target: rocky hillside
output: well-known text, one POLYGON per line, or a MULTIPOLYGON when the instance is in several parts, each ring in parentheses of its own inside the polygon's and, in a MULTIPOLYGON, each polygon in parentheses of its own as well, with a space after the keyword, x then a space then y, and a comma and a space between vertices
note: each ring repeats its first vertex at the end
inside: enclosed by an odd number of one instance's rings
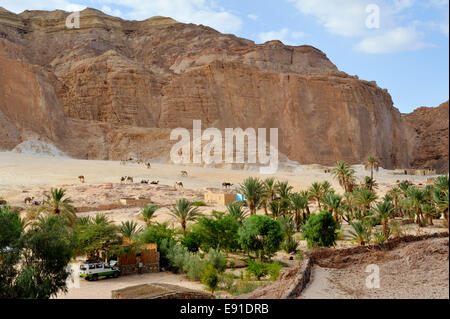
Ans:
POLYGON ((91 159, 119 159, 128 156, 168 159, 170 150, 169 135, 172 128, 181 127, 192 128, 192 120, 202 120, 203 127, 280 128, 279 150, 290 159, 305 164, 315 163, 331 165, 338 159, 360 164, 370 153, 378 156, 386 168, 422 165, 417 159, 415 131, 394 106, 389 93, 372 82, 364 81, 340 71, 320 50, 309 46, 287 47, 277 40, 258 45, 251 41, 215 31, 209 27, 179 23, 169 18, 155 17, 142 21, 128 21, 106 15, 95 9, 82 10, 79 29, 67 29, 64 22, 69 13, 62 11, 26 11, 17 15, 0 8, 0 149, 11 149, 21 142, 34 138, 53 144, 70 156, 91 159))
POLYGON ((448 101, 435 108, 431 107, 423 107, 419 108, 412 113, 403 115, 405 121, 415 133, 415 140, 416 146, 411 165, 415 167, 427 167, 435 169, 439 172, 443 173, 449 171, 449 103, 448 101))

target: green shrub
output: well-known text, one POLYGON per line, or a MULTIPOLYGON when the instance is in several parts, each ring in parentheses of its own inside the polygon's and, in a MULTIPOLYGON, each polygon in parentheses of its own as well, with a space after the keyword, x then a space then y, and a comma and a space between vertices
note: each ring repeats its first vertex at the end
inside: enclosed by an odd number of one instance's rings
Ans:
POLYGON ((309 247, 327 247, 334 246, 336 242, 338 225, 332 214, 327 211, 323 211, 318 214, 311 215, 307 222, 303 228, 303 236, 306 240, 309 247))
POLYGON ((212 248, 217 249, 219 248, 228 251, 235 251, 240 249, 238 232, 239 226, 238 222, 235 216, 219 212, 213 211, 211 217, 203 217, 198 220, 196 225, 193 227, 191 232, 195 233, 198 238, 202 250, 207 251, 212 248))
POLYGON ((209 264, 211 264, 220 273, 225 271, 226 270, 227 260, 225 256, 218 250, 210 249, 207 260, 209 264))
POLYGON ((188 269, 187 268, 190 258, 190 254, 185 247, 183 247, 179 245, 174 245, 170 247, 169 248, 167 252, 167 258, 169 262, 169 269, 174 272, 177 273, 186 273, 188 269))
POLYGON ((187 275, 191 281, 200 281, 204 270, 205 264, 205 262, 203 261, 196 255, 191 254, 187 265, 185 268, 187 268, 187 275))
POLYGON ((196 201, 192 203, 192 206, 200 207, 207 206, 205 202, 203 201, 196 201))
POLYGON ((239 241, 244 249, 247 251, 255 252, 257 256, 262 260, 267 257, 270 258, 277 252, 283 239, 283 234, 279 222, 267 216, 257 215, 253 215, 245 221, 243 226, 239 230, 239 241))
POLYGON ((283 250, 287 253, 294 253, 297 251, 299 244, 294 238, 289 238, 284 241, 283 242, 281 246, 283 250))
POLYGON ((265 263, 253 261, 249 260, 251 261, 248 261, 248 265, 247 272, 252 275, 258 279, 258 281, 262 279, 260 278, 267 276, 269 272, 268 268, 265 263))
POLYGON ((219 280, 220 284, 219 285, 222 289, 226 291, 230 291, 232 288, 234 283, 235 277, 232 273, 224 273, 220 275, 219 276, 219 280))
POLYGON ((250 281, 242 279, 235 282, 235 283, 228 292, 233 295, 237 296, 245 294, 250 293, 262 285, 262 283, 258 282, 250 281))
POLYGON ((201 277, 201 281, 213 294, 216 289, 217 289, 219 282, 219 278, 217 269, 212 265, 211 264, 207 264, 205 265, 203 273, 201 277))
POLYGON ((272 262, 274 263, 270 263, 266 264, 267 271, 271 281, 275 281, 279 278, 282 267, 282 265, 281 264, 277 262, 272 262))
POLYGON ((185 247, 191 252, 198 252, 200 247, 202 243, 202 236, 197 232, 190 231, 192 232, 188 232, 183 238, 182 237, 181 244, 185 247))

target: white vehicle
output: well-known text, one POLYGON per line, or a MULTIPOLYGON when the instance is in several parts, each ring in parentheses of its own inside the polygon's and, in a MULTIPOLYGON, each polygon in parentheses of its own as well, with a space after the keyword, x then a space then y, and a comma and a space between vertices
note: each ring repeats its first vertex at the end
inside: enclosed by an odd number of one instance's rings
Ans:
POLYGON ((109 277, 118 278, 120 275, 120 269, 115 266, 118 262, 112 261, 109 263, 84 263, 80 265, 80 269, 79 276, 84 278, 89 281, 92 280, 97 281, 99 277, 104 277, 111 278, 109 277))

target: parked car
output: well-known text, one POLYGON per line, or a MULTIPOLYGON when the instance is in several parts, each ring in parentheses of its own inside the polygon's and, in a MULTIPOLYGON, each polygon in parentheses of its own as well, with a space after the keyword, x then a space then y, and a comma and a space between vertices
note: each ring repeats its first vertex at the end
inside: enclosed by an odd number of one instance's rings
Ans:
POLYGON ((117 262, 113 261, 109 263, 84 263, 80 265, 80 269, 79 276, 84 278, 89 281, 97 281, 100 277, 104 277, 111 278, 109 277, 118 278, 120 275, 120 269, 116 265, 117 262))

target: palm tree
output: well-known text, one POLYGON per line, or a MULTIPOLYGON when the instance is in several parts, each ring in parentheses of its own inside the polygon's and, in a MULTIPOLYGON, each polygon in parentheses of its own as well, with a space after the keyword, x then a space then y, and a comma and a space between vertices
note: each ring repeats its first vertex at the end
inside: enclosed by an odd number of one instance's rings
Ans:
POLYGON ((388 195, 392 198, 392 200, 394 207, 395 215, 399 215, 400 211, 399 206, 400 208, 400 199, 402 195, 402 192, 400 188, 399 187, 395 187, 388 191, 388 195))
POLYGON ((293 187, 289 185, 287 181, 285 182, 278 182, 275 187, 277 196, 282 199, 288 199, 290 196, 293 187))
POLYGON ((442 192, 444 192, 449 189, 449 176, 447 175, 443 175, 438 177, 437 178, 434 185, 435 187, 436 188, 442 192))
POLYGON ((244 221, 247 217, 247 213, 244 211, 242 203, 238 202, 237 202, 227 205, 227 210, 229 215, 234 216, 240 225, 242 225, 244 221))
POLYGON ((364 187, 370 190, 377 189, 378 187, 378 183, 372 178, 368 176, 366 176, 364 182, 362 184, 364 187))
POLYGON ((298 193, 294 193, 290 195, 291 208, 294 215, 294 219, 297 225, 297 228, 299 228, 303 220, 304 222, 307 218, 308 210, 308 197, 298 193))
POLYGON ((362 246, 364 246, 366 242, 367 239, 368 241, 367 231, 365 227, 361 221, 357 221, 355 222, 350 222, 350 226, 352 227, 352 230, 349 230, 350 235, 352 235, 353 239, 357 240, 358 244, 362 246))
POLYGON ((266 216, 268 213, 267 209, 271 202, 274 201, 276 194, 276 188, 275 179, 273 178, 266 178, 263 183, 263 200, 262 198, 265 214, 266 216))
POLYGON ((342 201, 342 197, 339 195, 330 192, 323 198, 322 202, 328 211, 334 216, 335 220, 339 223, 339 215, 340 208, 342 201))
POLYGON ((203 214, 199 212, 197 207, 192 206, 192 203, 187 200, 183 198, 184 199, 177 200, 176 204, 170 209, 170 215, 181 224, 182 229, 184 234, 186 234, 186 230, 187 222, 194 221, 203 214))
POLYGON ((364 166, 365 166, 365 169, 368 170, 370 169, 371 174, 370 176, 371 180, 373 180, 373 176, 374 170, 378 172, 380 165, 380 163, 378 159, 374 156, 369 156, 364 166))
POLYGON ((141 213, 141 217, 145 222, 147 225, 147 226, 151 224, 151 220, 156 216, 154 216, 155 212, 160 208, 158 206, 151 204, 150 204, 146 206, 141 213))
POLYGON ((138 224, 134 221, 125 221, 127 222, 122 222, 120 227, 119 230, 121 234, 125 237, 129 239, 134 239, 138 238, 140 233, 143 231, 142 227, 138 227, 138 224))
POLYGON ((45 195, 46 197, 41 208, 40 207, 40 212, 44 212, 59 216, 66 217, 69 223, 73 225, 76 221, 76 209, 72 205, 72 201, 68 198, 64 198, 66 194, 66 190, 62 188, 58 188, 54 189, 52 188, 49 195, 45 195))
POLYGON ((316 202, 320 211, 321 209, 322 211, 321 202, 324 195, 323 192, 322 184, 318 183, 319 182, 314 182, 309 189, 310 198, 316 201, 316 202))
POLYGON ((410 208, 415 214, 419 227, 424 227, 425 225, 425 221, 423 217, 422 206, 425 202, 425 192, 422 190, 418 188, 414 187, 409 187, 407 191, 408 196, 406 200, 407 200, 407 203, 410 208))
POLYGON ((360 208, 360 212, 363 212, 363 216, 367 216, 369 214, 370 208, 373 202, 377 201, 377 196, 374 191, 364 188, 357 188, 353 193, 353 200, 354 204, 360 208))
POLYGON ((438 189, 437 188, 433 194, 433 201, 438 211, 443 214, 447 228, 449 228, 449 191, 448 189, 443 192, 438 189))
POLYGON ((355 180, 354 176, 355 172, 346 162, 342 161, 337 163, 335 168, 332 171, 333 176, 337 179, 340 185, 340 186, 344 188, 345 192, 352 192, 353 186, 355 180))
POLYGON ((394 207, 390 201, 384 201, 376 204, 375 211, 380 217, 381 219, 383 230, 383 235, 387 241, 388 237, 389 239, 389 219, 391 215, 392 215, 394 211, 394 207))
POLYGON ((240 186, 240 191, 244 196, 251 214, 252 215, 256 214, 256 210, 260 205, 262 201, 264 193, 264 187, 262 182, 258 178, 248 177, 240 186))

